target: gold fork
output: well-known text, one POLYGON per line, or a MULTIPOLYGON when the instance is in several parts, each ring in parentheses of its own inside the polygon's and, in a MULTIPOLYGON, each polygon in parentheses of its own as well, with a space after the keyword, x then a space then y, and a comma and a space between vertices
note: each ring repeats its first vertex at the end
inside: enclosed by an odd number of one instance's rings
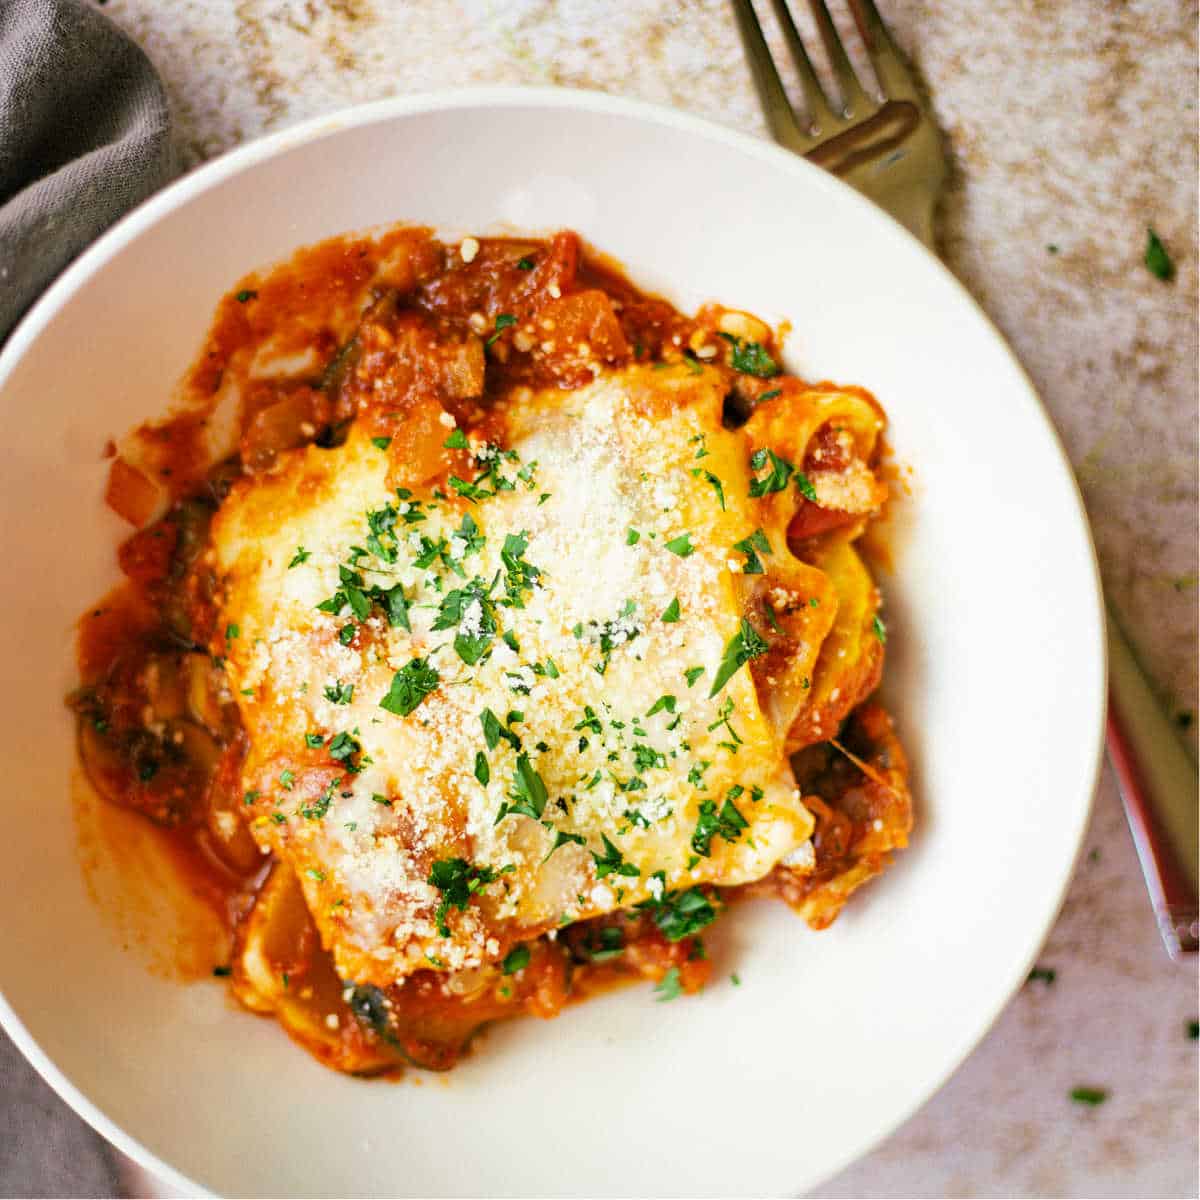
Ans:
MULTIPOLYGON (((818 78, 785 0, 771 1, 799 79, 804 105, 802 113, 793 108, 750 0, 732 0, 747 57, 771 134, 777 142, 842 178, 901 222, 929 248, 934 249, 934 215, 947 170, 935 120, 872 0, 847 0, 883 95, 868 94, 850 61, 824 0, 808 1, 839 96, 832 100, 818 78)), ((1197 773, 1154 695, 1111 611, 1107 621, 1109 673, 1108 751, 1164 943, 1172 957, 1197 950, 1200 927, 1197 911, 1197 773)))
POLYGON ((820 81, 784 0, 771 0, 799 78, 806 111, 800 115, 792 107, 750 0, 734 0, 733 4, 751 70, 772 136, 781 144, 835 174, 880 205, 931 248, 934 242, 934 210, 947 173, 937 126, 918 87, 871 0, 851 8, 884 96, 878 98, 864 90, 823 0, 809 3, 840 95, 831 101, 820 81))

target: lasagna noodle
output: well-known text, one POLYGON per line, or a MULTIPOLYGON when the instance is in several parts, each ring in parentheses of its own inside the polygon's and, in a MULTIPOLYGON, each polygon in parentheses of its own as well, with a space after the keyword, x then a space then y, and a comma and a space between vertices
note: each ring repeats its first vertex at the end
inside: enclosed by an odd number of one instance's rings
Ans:
POLYGON ((750 496, 749 439, 723 427, 721 374, 680 365, 668 369, 630 368, 580 389, 515 396, 488 415, 486 444, 472 433, 471 451, 511 488, 471 502, 428 482, 400 501, 388 485, 389 455, 358 429, 337 449, 310 447, 284 455, 275 474, 237 483, 214 522, 213 537, 227 647, 227 666, 251 745, 243 774, 256 838, 293 867, 341 977, 385 986, 418 969, 456 970, 495 960, 519 941, 695 884, 738 885, 763 877, 778 861, 804 848, 813 826, 790 771, 773 689, 788 684, 739 668, 710 696, 749 611, 763 640, 800 647, 801 669, 813 671, 837 600, 824 573, 789 556, 783 508, 750 496), (514 607, 497 606, 491 652, 469 667, 453 652, 456 629, 433 630, 449 594, 477 578, 503 594, 512 568, 506 539, 516 534, 539 574, 514 607), (412 632, 390 624, 377 608, 357 626, 317 607, 337 594, 348 562, 372 585, 404 587, 412 632), (379 706, 414 660, 438 671, 437 686, 404 716, 379 706), (370 554, 368 514, 398 508, 399 551, 393 564, 370 554), (773 633, 753 610, 765 587, 786 590, 800 602, 773 633), (433 876, 435 863, 469 866, 471 891, 459 907, 433 876), (772 575, 748 576, 746 544, 757 533, 772 575), (444 540, 444 553, 423 569, 413 565, 419 548, 444 540), (354 753, 333 760, 328 739, 341 734, 354 753), (489 735, 481 721, 486 709, 497 719, 489 735), (730 802, 738 819, 720 825, 730 802))

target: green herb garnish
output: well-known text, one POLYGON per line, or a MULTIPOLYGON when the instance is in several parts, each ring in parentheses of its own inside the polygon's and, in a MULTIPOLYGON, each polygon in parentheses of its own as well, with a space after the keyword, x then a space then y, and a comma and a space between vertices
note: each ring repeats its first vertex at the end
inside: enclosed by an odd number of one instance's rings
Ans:
POLYGON ((733 549, 743 554, 747 558, 742 570, 743 574, 763 574, 765 569, 761 560, 758 556, 758 551, 770 556, 772 552, 769 540, 761 528, 754 531, 750 536, 734 544, 733 549))
POLYGON ((503 329, 517 325, 517 319, 514 315, 506 313, 498 314, 495 320, 494 327, 495 331, 487 340, 485 345, 489 347, 495 343, 503 329))
POLYGON ((444 937, 450 937, 450 932, 446 919, 451 906, 465 912, 471 897, 496 879, 498 873, 490 867, 477 867, 459 857, 433 862, 427 882, 438 889, 443 895, 435 913, 435 920, 439 934, 444 937))
MULTIPOLYGON (((717 911, 706 895, 698 888, 693 888, 683 891, 663 892, 660 899, 643 901, 636 907, 651 912, 656 925, 670 941, 677 942, 700 931, 717 919, 717 911)), ((665 873, 660 871, 650 878, 665 883, 665 873)))
POLYGON ((701 802, 697 824, 692 836, 691 844, 694 851, 703 856, 709 856, 711 852, 711 843, 714 836, 718 836, 729 842, 737 841, 742 831, 748 828, 748 823, 737 808, 732 799, 727 797, 719 812, 714 801, 706 800, 701 802))
POLYGON ((673 966, 666 973, 654 989, 659 995, 659 1003, 673 1000, 683 993, 680 978, 679 968, 673 966))
POLYGON ((767 447, 753 452, 750 459, 750 467, 755 474, 769 465, 770 469, 766 475, 752 479, 750 484, 749 495, 754 498, 784 490, 795 470, 794 465, 767 447))
POLYGON ((535 820, 540 820, 544 811, 548 796, 546 787, 540 775, 533 766, 527 754, 519 753, 517 759, 509 800, 502 804, 496 820, 497 823, 509 814, 525 815, 535 820))
POLYGON ((603 878, 612 873, 625 877, 637 877, 641 873, 635 865, 624 861, 622 853, 612 842, 607 835, 601 834, 604 851, 603 855, 592 852, 597 878, 603 878))
POLYGON ((1147 241, 1144 256, 1145 265, 1155 277, 1163 281, 1170 281, 1175 273, 1175 267, 1164 245, 1154 230, 1147 227, 1147 241))
POLYGON ((531 959, 531 953, 528 945, 521 944, 514 947, 504 958, 502 964, 502 971, 504 975, 511 975, 527 967, 531 959))
POLYGON ((763 345, 757 342, 746 340, 723 332, 719 334, 732 345, 731 364, 735 370, 761 378, 772 378, 780 373, 780 368, 763 345))
POLYGON ((742 617, 738 631, 727 644, 715 678, 709 693, 709 698, 715 697, 738 670, 753 659, 767 653, 769 647, 767 642, 754 628, 746 618, 742 617))
POLYGON ((417 708, 427 696, 436 690, 440 682, 440 673, 424 658, 415 658, 403 668, 394 674, 389 691, 379 702, 379 706, 396 715, 407 716, 417 708))

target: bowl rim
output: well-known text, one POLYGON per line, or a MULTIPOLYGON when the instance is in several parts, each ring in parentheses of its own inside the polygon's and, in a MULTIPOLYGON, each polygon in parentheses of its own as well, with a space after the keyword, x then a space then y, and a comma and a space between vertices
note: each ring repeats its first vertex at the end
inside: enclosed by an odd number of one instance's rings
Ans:
MULTIPOLYGON (((826 1180, 873 1150, 928 1102, 981 1043, 1026 977, 1061 910, 1078 863, 1103 764, 1108 669, 1105 608, 1098 559, 1081 490, 1061 438, 1033 382, 998 327, 941 259, 882 209, 836 177, 773 142, 669 106, 588 89, 553 86, 482 85, 420 91, 338 109, 254 138, 204 163, 167 184, 114 223, 64 269, 20 319, 0 348, 0 390, 25 354, 68 301, 105 265, 147 230, 206 191, 293 148, 360 126, 441 111, 483 107, 559 109, 630 118, 703 137, 808 177, 808 185, 826 189, 834 203, 858 207, 861 218, 883 224, 924 252, 932 267, 982 322, 1007 358, 1072 488, 1074 521, 1086 545, 1090 567, 1091 611, 1078 615, 1101 667, 1090 716, 1091 740, 1080 800, 1075 806, 1074 850, 1042 918, 1032 929, 1026 953, 1004 989, 984 1011, 977 1030, 931 1081, 913 1093, 888 1124, 834 1161, 821 1176, 826 1180)), ((214 1194, 145 1147, 93 1103, 40 1047, 0 990, 0 1024, 29 1063, 67 1105, 126 1156, 181 1194, 208 1196, 214 1194)))

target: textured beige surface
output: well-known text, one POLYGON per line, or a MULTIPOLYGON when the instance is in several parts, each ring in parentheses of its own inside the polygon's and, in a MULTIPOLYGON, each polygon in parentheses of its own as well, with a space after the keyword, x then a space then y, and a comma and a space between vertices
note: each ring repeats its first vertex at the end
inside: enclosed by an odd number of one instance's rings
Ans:
MULTIPOLYGON (((1010 339, 1047 403, 1080 475, 1110 595, 1171 711, 1185 724, 1197 706, 1196 3, 1164 0, 879 0, 886 17, 926 78, 954 163, 942 224, 945 258, 1010 339), (1160 283, 1141 264, 1148 223, 1160 233, 1179 269, 1172 284, 1160 283)), ((883 1146, 819 1190, 819 1195, 1195 1195, 1197 1188, 1197 1046, 1185 1033, 1197 1007, 1195 964, 1171 966, 1159 944, 1110 776, 1106 771, 1084 858, 1042 958, 1057 982, 1029 984, 950 1083, 883 1146), (1072 1105, 1066 1093, 1078 1083, 1108 1088, 1112 1098, 1096 1110, 1072 1105)), ((397 93, 472 83, 549 83, 591 87, 676 105, 740 128, 763 131, 726 0, 172 0, 111 0, 104 10, 139 39, 167 79, 188 161, 196 162, 306 116, 397 93)), ((1021 487, 1021 463, 1013 463, 1012 487, 1021 487)))

